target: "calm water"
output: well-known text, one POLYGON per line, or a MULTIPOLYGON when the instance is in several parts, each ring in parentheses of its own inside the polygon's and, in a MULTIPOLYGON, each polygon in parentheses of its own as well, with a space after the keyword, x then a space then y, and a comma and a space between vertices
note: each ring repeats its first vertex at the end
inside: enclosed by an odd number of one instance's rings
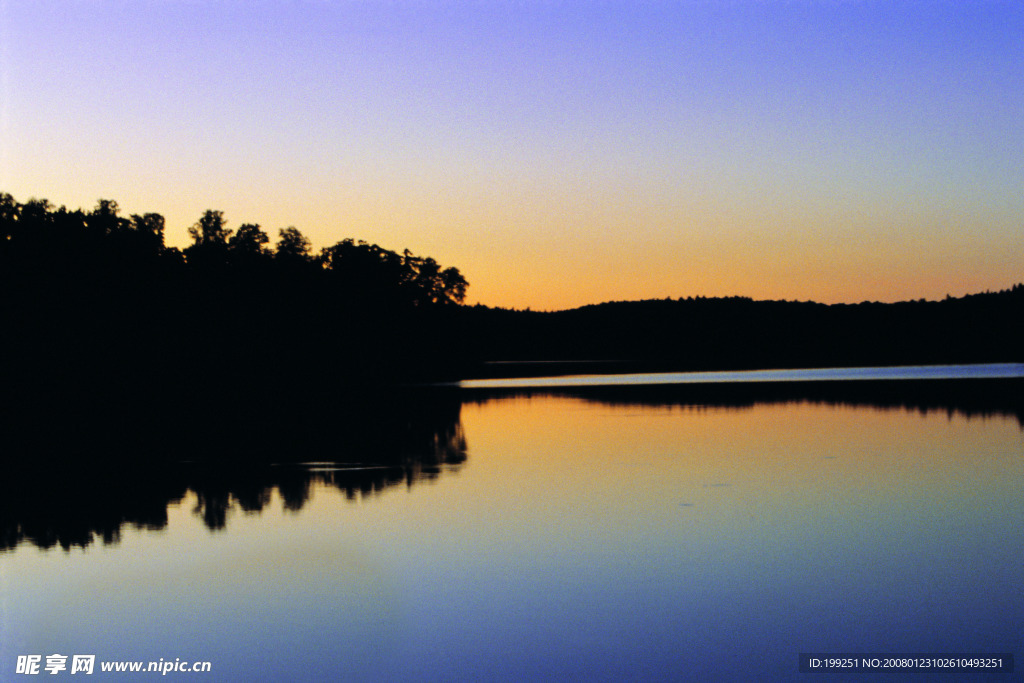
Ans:
MULTIPOLYGON (((195 466, 117 481, 78 474, 57 486, 75 505, 34 504, 37 494, 4 504, 6 549, 0 553, 0 680, 10 680, 21 654, 95 654, 98 660, 209 660, 212 674, 167 674, 170 679, 218 680, 837 680, 827 675, 797 674, 799 652, 1024 652, 1024 418, 1014 392, 976 390, 964 401, 931 391, 809 394, 677 394, 634 387, 628 392, 589 390, 450 391, 423 401, 454 401, 426 450, 387 466, 335 464, 321 453, 304 465, 277 463, 251 471, 207 471, 195 466)), ((53 489, 46 480, 25 483, 25 488, 53 489)))

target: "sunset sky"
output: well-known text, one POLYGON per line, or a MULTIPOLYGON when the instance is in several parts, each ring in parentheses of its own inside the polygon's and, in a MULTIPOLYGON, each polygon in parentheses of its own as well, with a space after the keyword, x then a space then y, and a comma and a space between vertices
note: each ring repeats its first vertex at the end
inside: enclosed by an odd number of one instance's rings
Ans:
POLYGON ((159 212, 167 218, 167 243, 186 247, 187 229, 207 209, 223 210, 230 227, 255 221, 276 237, 278 227, 296 226, 319 248, 350 236, 457 266, 470 282, 468 303, 551 310, 613 300, 705 295, 846 302, 930 298, 1009 287, 1024 277, 1024 2, 863 0, 0 0, 0 192, 90 210, 101 197, 117 200, 125 213, 159 212))

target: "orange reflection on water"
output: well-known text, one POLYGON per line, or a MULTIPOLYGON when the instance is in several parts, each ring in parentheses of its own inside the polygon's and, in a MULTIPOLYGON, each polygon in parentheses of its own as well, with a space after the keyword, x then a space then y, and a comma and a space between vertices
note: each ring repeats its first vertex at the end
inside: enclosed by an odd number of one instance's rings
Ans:
POLYGON ((473 512, 517 510, 518 500, 547 501, 550 509, 523 511, 535 523, 579 527, 566 536, 593 535, 600 529, 673 536, 686 524, 711 525, 719 538, 742 536, 747 546, 798 541, 810 535, 820 539, 829 527, 846 534, 916 534, 919 541, 959 525, 977 527, 1022 511, 1022 502, 1014 484, 1024 478, 1024 445, 1020 428, 1012 420, 971 418, 934 412, 924 415, 899 409, 779 403, 742 408, 678 406, 616 406, 570 398, 536 397, 503 399, 464 405, 462 414, 474 475, 494 478, 487 488, 491 500, 473 512), (527 496, 535 486, 562 492, 554 496, 527 496), (895 516, 906 520, 903 526, 891 524, 895 516))

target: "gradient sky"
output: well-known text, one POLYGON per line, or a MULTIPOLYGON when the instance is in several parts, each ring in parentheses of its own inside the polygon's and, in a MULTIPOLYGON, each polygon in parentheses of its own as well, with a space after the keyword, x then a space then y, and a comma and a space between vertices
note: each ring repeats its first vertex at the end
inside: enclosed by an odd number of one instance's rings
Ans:
POLYGON ((167 243, 185 247, 188 227, 207 209, 223 210, 231 228, 254 221, 269 231, 295 225, 320 248, 349 236, 434 258, 461 270, 470 282, 469 303, 555 310, 608 300, 731 295, 830 302, 934 298, 1008 287, 1024 278, 1024 2, 1008 1, 755 0, 687 1, 631 0, 0 0, 0 191, 88 210, 100 197, 116 199, 125 213, 161 212, 167 219, 167 243))

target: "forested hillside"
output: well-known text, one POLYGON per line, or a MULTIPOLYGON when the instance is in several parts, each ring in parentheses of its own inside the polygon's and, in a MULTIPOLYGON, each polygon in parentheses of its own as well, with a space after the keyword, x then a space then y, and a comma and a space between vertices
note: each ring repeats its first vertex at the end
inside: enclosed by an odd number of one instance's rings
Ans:
POLYGON ((830 367, 845 366, 1010 362, 1024 362, 1024 285, 1018 284, 1006 290, 935 301, 827 305, 813 302, 755 301, 748 298, 696 298, 604 303, 560 312, 510 311, 479 306, 468 310, 470 321, 466 324, 477 340, 473 348, 484 349, 487 360, 537 361, 563 360, 630 361, 640 368, 688 370, 830 367))

